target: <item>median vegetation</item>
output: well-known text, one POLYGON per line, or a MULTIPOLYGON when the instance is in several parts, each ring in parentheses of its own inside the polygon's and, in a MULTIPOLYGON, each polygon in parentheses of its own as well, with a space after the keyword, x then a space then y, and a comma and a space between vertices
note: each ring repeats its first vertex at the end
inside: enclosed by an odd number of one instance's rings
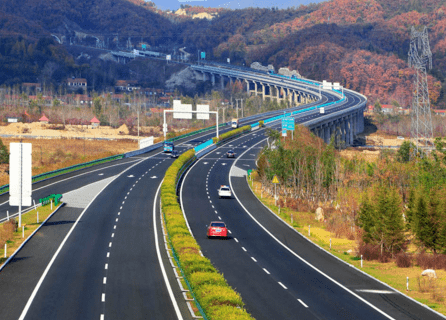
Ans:
POLYGON ((234 130, 229 131, 220 135, 219 138, 215 137, 212 138, 214 143, 215 144, 216 144, 221 141, 225 141, 224 140, 241 134, 247 131, 249 131, 251 130, 251 126, 250 125, 246 125, 246 126, 241 127, 234 130))
POLYGON ((191 149, 180 156, 169 168, 166 172, 161 189, 161 205, 169 238, 174 254, 177 257, 185 278, 191 287, 192 292, 208 319, 217 320, 225 320, 229 319, 238 320, 253 319, 244 308, 244 304, 239 294, 234 291, 227 283, 223 276, 214 268, 209 259, 202 256, 199 245, 190 233, 185 220, 176 195, 176 186, 178 177, 181 171, 195 156, 195 151, 191 149))

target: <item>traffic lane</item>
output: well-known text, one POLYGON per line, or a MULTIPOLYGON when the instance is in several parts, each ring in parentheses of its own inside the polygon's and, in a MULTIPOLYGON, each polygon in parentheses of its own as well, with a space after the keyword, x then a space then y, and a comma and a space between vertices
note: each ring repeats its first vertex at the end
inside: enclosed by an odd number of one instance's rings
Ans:
MULTIPOLYGON (((80 170, 75 173, 71 173, 47 180, 41 183, 40 182, 32 185, 33 189, 32 197, 37 204, 39 199, 45 197, 53 193, 58 193, 62 194, 79 188, 85 185, 93 183, 113 176, 132 165, 141 159, 125 159, 121 160, 117 160, 110 163, 80 170)), ((7 217, 7 210, 10 214, 18 212, 18 206, 9 206, 9 192, 0 197, 0 219, 7 217)), ((22 211, 29 207, 23 206, 22 211)))
MULTIPOLYGON (((215 192, 207 197, 215 206, 214 210, 220 213, 220 217, 225 221, 232 232, 231 236, 236 237, 240 246, 246 249, 249 254, 256 259, 259 268, 268 270, 272 277, 285 286, 287 291, 295 300, 300 299, 311 308, 312 312, 320 318, 354 319, 363 318, 364 307, 369 314, 368 319, 382 319, 381 315, 332 282, 286 250, 275 241, 247 215, 235 199, 219 199, 215 192)), ((209 179, 209 190, 219 187, 215 181, 227 179, 229 171, 225 166, 216 165, 211 171, 212 175, 209 179)), ((284 287, 277 286, 275 293, 284 287)), ((244 292, 238 284, 242 297, 244 292)), ((233 179, 245 180, 245 178, 238 177, 233 179)), ((223 274, 227 275, 230 270, 225 270, 223 274)), ((252 278, 251 281, 260 281, 260 279, 252 278)), ((199 190, 195 190, 196 195, 199 190)))
MULTIPOLYGON (((225 279, 236 291, 240 292, 248 311, 257 319, 291 319, 297 316, 306 319, 314 319, 311 313, 284 290, 274 279, 267 277, 265 271, 258 268, 254 262, 233 239, 227 241, 216 239, 206 239, 206 226, 211 221, 220 221, 210 201, 196 201, 198 194, 202 199, 205 194, 206 186, 205 178, 211 166, 209 162, 206 166, 202 160, 203 165, 196 165, 187 175, 181 192, 183 209, 193 233, 204 255, 209 258, 215 267, 225 275, 225 279), (246 281, 253 276, 256 281, 246 281), (272 296, 270 292, 278 291, 272 296), (189 173, 193 178, 189 180, 189 173), (255 305, 252 301, 256 301, 255 305), (196 171, 196 174, 191 171, 196 171)), ((208 191, 216 194, 217 190, 208 191)), ((225 214, 221 213, 224 221, 225 214)))
POLYGON ((0 273, 0 319, 8 320, 18 319, 26 303, 39 279, 46 267, 50 259, 54 254, 65 235, 71 227, 82 211, 83 209, 62 207, 26 244, 0 273), (32 262, 32 268, 29 267, 32 262))
POLYGON ((308 241, 286 225, 274 215, 266 209, 250 191, 245 179, 236 177, 232 177, 233 183, 232 182, 233 190, 239 197, 245 207, 260 224, 266 227, 270 233, 303 259, 330 277, 346 287, 384 312, 397 319, 433 319, 440 318, 427 309, 412 302, 400 293, 388 294, 389 288, 370 277, 365 275, 323 251, 308 241), (358 290, 380 290, 376 293, 368 293, 358 290), (239 179, 239 183, 234 182, 239 179))
MULTIPOLYGON (((167 290, 159 290, 155 293, 152 288, 166 288, 157 257, 153 226, 153 205, 154 197, 147 195, 154 195, 163 177, 156 175, 151 167, 141 174, 134 176, 140 183, 132 185, 133 190, 127 190, 125 203, 120 211, 120 220, 109 231, 109 239, 113 243, 110 249, 109 267, 106 273, 105 298, 105 319, 145 319, 149 318, 160 319, 175 319, 176 316, 167 290)), ((167 170, 170 163, 160 164, 159 171, 167 170)))
MULTIPOLYGON (((135 167, 111 182, 108 186, 91 204, 67 240, 59 255, 55 260, 33 301, 27 315, 26 319, 67 319, 92 318, 99 317, 103 312, 104 305, 101 299, 103 291, 103 280, 106 264, 108 269, 108 262, 107 253, 110 248, 110 233, 114 226, 121 206, 126 193, 139 180, 135 178, 139 172, 153 166, 156 162, 148 162, 135 167)), ((165 286, 157 289, 161 293, 165 286)), ((124 214, 121 219, 125 219, 124 214)))

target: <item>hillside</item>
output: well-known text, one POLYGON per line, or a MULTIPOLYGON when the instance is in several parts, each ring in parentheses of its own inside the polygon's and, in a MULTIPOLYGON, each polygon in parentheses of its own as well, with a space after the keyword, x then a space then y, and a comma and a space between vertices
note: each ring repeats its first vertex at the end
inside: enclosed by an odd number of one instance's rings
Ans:
MULTIPOLYGON (((241 10, 218 9, 184 6, 179 14, 158 10, 153 3, 140 0, 5 0, 0 3, 0 37, 7 37, 8 49, 3 49, 0 64, 7 62, 8 66, 2 73, 2 82, 7 84, 42 79, 45 67, 31 52, 25 56, 27 63, 38 65, 30 75, 30 70, 14 71, 14 65, 18 66, 17 47, 13 41, 26 43, 18 46, 23 53, 25 47, 34 46, 40 37, 55 35, 65 44, 74 43, 91 46, 101 45, 109 49, 126 48, 130 39, 131 46, 139 47, 143 42, 154 50, 169 53, 182 47, 187 47, 186 51, 195 53, 199 50, 206 51, 208 58, 223 61, 230 57, 232 63, 246 65, 254 61, 274 64, 276 68, 286 66, 297 70, 305 77, 321 80, 338 81, 346 87, 366 94, 372 104, 378 99, 383 103, 407 106, 411 100, 412 70, 408 68, 407 59, 411 26, 428 26, 433 59, 433 69, 429 71, 431 102, 435 108, 446 108, 446 41, 444 37, 446 30, 446 0, 335 0, 283 10, 250 8, 241 10), (192 19, 202 12, 213 19, 192 19)), ((73 75, 73 71, 87 73, 91 78, 96 70, 114 69, 107 75, 100 75, 98 79, 109 79, 99 83, 112 84, 114 75, 123 74, 129 77, 137 72, 107 65, 98 60, 80 61, 70 58, 68 53, 55 55, 54 50, 47 50, 46 61, 56 61, 58 72, 46 72, 46 78, 57 84, 58 79, 73 75)))

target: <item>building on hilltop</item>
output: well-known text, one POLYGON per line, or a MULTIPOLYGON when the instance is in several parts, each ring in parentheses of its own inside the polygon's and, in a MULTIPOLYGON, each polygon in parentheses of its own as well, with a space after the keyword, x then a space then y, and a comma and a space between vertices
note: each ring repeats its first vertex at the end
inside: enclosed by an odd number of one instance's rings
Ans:
POLYGON ((87 89, 87 80, 83 78, 70 78, 68 79, 67 80, 67 88, 70 90, 75 90, 82 89, 85 93, 87 89))

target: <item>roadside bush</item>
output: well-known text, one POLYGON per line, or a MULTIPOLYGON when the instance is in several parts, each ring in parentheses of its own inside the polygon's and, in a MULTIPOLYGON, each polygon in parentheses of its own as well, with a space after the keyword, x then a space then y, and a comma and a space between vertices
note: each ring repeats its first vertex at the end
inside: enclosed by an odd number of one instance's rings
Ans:
POLYGON ((210 285, 227 286, 227 284, 224 278, 221 274, 217 273, 200 272, 196 272, 190 275, 190 282, 194 284, 194 288, 197 288, 203 285, 207 285, 208 284, 210 285))
POLYGON ((240 296, 240 295, 230 288, 231 287, 225 286, 212 285, 204 285, 196 290, 196 294, 200 299, 202 306, 207 308, 218 305, 227 305, 237 307, 243 307, 244 305, 240 296))
POLYGON ((180 261, 184 271, 187 275, 189 275, 195 272, 216 272, 216 270, 212 265, 208 259, 198 254, 185 254, 180 256, 180 261))
POLYGON ((369 244, 363 243, 361 243, 358 248, 359 255, 362 255, 364 260, 369 260, 367 261, 374 260, 379 260, 380 254, 380 247, 378 246, 374 246, 369 244))
POLYGON ((229 306, 223 305, 225 306, 217 306, 211 307, 207 309, 207 314, 210 318, 214 319, 237 320, 252 320, 253 318, 248 314, 244 308, 229 306))
POLYGON ((446 255, 442 254, 428 254, 424 252, 420 252, 416 257, 416 264, 420 267, 424 269, 445 269, 446 271, 446 255))
POLYGON ((403 268, 408 268, 412 266, 412 256, 404 252, 401 252, 396 255, 396 263, 398 267, 403 268))
POLYGON ((226 139, 231 137, 242 133, 246 131, 250 131, 251 130, 251 126, 249 125, 245 126, 244 126, 219 135, 219 138, 215 137, 212 138, 214 143, 215 144, 226 139))
POLYGON ((194 157, 195 153, 193 148, 183 154, 170 166, 166 172, 161 190, 161 206, 165 219, 168 234, 173 248, 178 256, 180 264, 184 273, 195 293, 198 301, 210 319, 217 320, 243 320, 248 319, 252 320, 252 318, 243 308, 243 303, 240 296, 227 284, 223 276, 218 273, 209 260, 200 254, 200 248, 196 241, 191 235, 188 229, 178 202, 176 192, 176 179, 181 169, 188 161, 194 157))

